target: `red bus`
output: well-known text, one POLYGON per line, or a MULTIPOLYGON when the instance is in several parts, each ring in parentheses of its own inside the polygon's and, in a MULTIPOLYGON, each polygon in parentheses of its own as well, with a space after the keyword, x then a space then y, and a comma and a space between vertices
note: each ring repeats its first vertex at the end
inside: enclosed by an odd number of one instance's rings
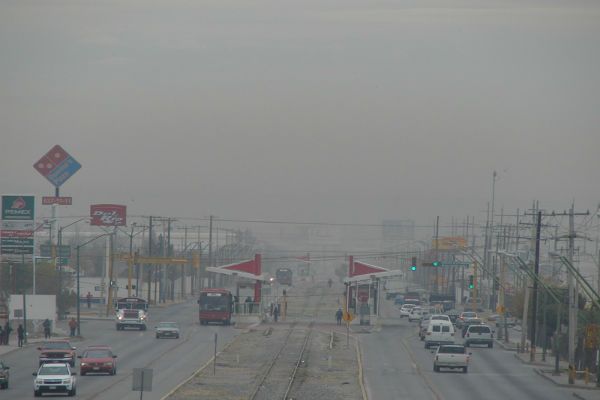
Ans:
POLYGON ((199 306, 199 320, 201 325, 206 325, 210 322, 217 322, 228 326, 231 322, 231 318, 233 306, 233 297, 230 291, 226 289, 207 288, 201 290, 198 302, 199 306))

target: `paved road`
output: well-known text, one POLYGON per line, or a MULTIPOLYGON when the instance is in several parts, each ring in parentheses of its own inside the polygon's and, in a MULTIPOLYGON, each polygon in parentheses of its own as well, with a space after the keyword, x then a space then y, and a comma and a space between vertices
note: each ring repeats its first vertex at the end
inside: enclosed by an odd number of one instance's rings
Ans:
MULTIPOLYGON (((206 362, 212 357, 214 345, 214 332, 218 333, 220 349, 240 331, 232 327, 212 326, 199 326, 197 316, 197 305, 191 302, 163 308, 150 309, 150 319, 149 330, 143 332, 132 330, 116 331, 114 321, 83 321, 81 330, 86 340, 73 343, 80 350, 91 344, 110 344, 118 356, 118 371, 116 376, 78 376, 77 399, 139 399, 139 392, 131 392, 133 368, 145 367, 154 369, 153 392, 144 393, 144 399, 148 400, 159 399, 206 362), (152 327, 159 321, 175 321, 180 324, 182 331, 182 339, 155 339, 152 327)), ((1 393, 3 398, 22 399, 33 398, 33 373, 37 368, 37 350, 33 346, 2 356, 11 367, 11 387, 1 393)))
POLYGON ((492 349, 481 347, 471 347, 472 359, 468 374, 452 371, 437 373, 433 372, 433 354, 424 348, 423 344, 416 335, 418 325, 404 320, 395 326, 383 327, 381 331, 361 336, 361 342, 366 385, 370 399, 421 399, 444 400, 467 399, 528 399, 561 400, 571 398, 574 390, 555 386, 537 374, 532 367, 522 363, 514 357, 514 352, 506 351, 496 346, 492 349))

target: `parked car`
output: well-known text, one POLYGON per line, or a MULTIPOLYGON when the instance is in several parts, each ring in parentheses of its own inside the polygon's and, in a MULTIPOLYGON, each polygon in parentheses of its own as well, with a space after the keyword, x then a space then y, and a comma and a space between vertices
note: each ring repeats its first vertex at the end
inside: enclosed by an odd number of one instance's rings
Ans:
POLYGON ((112 349, 108 346, 92 346, 87 349, 78 357, 80 360, 80 375, 83 376, 89 373, 107 373, 110 375, 115 375, 117 371, 117 367, 116 360, 117 356, 112 353, 112 349))
POLYGON ((491 328, 486 325, 469 325, 464 336, 464 343, 465 347, 475 344, 484 344, 491 348, 493 347, 493 332, 491 328))
POLYGON ((0 360, 0 389, 7 389, 9 385, 9 371, 10 367, 0 360))
POLYGON ((180 330, 178 324, 174 322, 160 322, 155 329, 155 334, 157 339, 166 337, 179 338, 180 334, 180 330))
POLYGON ((33 373, 34 378, 34 397, 38 397, 45 393, 66 393, 70 396, 75 396, 76 392, 76 372, 71 371, 69 363, 46 363, 39 367, 38 371, 33 373))
POLYGON ((431 319, 429 323, 425 335, 425 348, 427 349, 432 346, 438 346, 448 344, 454 344, 454 340, 455 332, 453 324, 449 321, 439 320, 435 320, 431 319))
POLYGON ((52 362, 59 363, 63 362, 68 363, 71 367, 75 367, 76 351, 76 347, 73 347, 68 340, 54 340, 52 341, 43 342, 41 346, 37 348, 40 352, 39 357, 39 365, 52 362))
POLYGON ((461 345, 440 345, 435 353, 433 365, 433 370, 439 373, 441 368, 462 369, 464 373, 468 373, 468 368, 471 353, 467 353, 466 348, 461 345))

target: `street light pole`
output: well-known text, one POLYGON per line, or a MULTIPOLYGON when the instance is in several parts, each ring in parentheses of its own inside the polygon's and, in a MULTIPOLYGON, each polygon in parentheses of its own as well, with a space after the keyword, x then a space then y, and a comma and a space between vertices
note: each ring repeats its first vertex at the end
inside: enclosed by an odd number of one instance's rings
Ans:
POLYGON ((93 238, 77 246, 76 247, 76 260, 77 264, 76 273, 76 294, 77 300, 76 304, 77 316, 77 335, 81 337, 80 320, 80 249, 86 245, 102 237, 113 234, 111 233, 104 233, 93 238))

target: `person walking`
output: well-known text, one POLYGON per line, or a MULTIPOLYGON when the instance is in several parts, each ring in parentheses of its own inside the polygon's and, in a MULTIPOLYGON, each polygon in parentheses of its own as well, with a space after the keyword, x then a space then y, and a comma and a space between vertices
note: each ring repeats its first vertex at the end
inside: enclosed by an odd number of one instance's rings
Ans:
POLYGON ((87 307, 88 309, 92 307, 91 306, 92 294, 88 291, 87 295, 86 296, 87 307))
POLYGON ((12 331, 12 329, 9 323, 9 321, 8 320, 5 324, 3 332, 3 344, 5 345, 9 345, 9 342, 10 334, 12 331))
POLYGON ((50 319, 45 319, 43 323, 44 333, 45 340, 51 337, 51 324, 49 320, 50 319))
POLYGON ((77 326, 77 322, 73 316, 69 321, 68 323, 70 330, 70 336, 74 338, 75 334, 77 326))
POLYGON ((24 329, 21 323, 18 327, 17 329, 18 345, 18 347, 23 347, 24 337, 24 329))
POLYGON ((341 323, 343 315, 343 311, 342 311, 341 307, 336 311, 335 318, 336 316, 337 325, 341 325, 341 323))
POLYGON ((276 322, 278 321, 279 313, 279 305, 277 304, 274 306, 273 313, 274 322, 276 322))

